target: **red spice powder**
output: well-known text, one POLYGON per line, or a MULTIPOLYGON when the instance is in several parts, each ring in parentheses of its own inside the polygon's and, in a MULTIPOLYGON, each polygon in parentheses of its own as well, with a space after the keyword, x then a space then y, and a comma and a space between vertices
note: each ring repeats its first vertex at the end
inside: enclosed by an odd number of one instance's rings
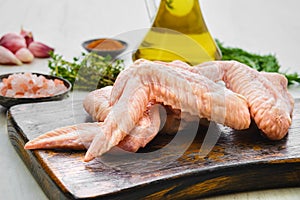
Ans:
POLYGON ((100 39, 93 41, 89 43, 86 47, 90 49, 99 50, 118 50, 124 48, 124 45, 120 42, 116 40, 110 39, 100 39))

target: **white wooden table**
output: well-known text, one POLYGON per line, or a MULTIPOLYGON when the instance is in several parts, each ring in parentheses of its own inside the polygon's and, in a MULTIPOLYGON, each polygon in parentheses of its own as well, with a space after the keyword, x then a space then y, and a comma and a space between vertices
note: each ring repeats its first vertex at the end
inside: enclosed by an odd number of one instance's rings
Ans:
MULTIPOLYGON (((78 57, 83 50, 80 45, 83 40, 101 36, 118 36, 130 31, 148 28, 150 24, 143 0, 112 0, 108 1, 102 0, 25 0, 21 1, 15 0, 0 0, 0 35, 9 32, 18 32, 21 26, 33 32, 35 40, 41 41, 55 48, 56 52, 62 54, 67 58, 78 57)), ((200 0, 204 17, 212 35, 222 41, 226 45, 241 47, 250 51, 263 54, 270 53, 276 54, 283 70, 300 73, 299 52, 300 36, 300 0, 253 0, 249 1, 233 0, 200 0)), ((41 189, 14 150, 7 136, 6 119, 6 110, 0 105, 0 199, 47 199, 41 189)), ((258 191, 212 197, 207 199, 300 199, 300 188, 279 189, 258 191)), ((35 59, 33 63, 21 66, 0 66, 0 74, 21 71, 49 72, 47 65, 47 59, 35 59)), ((294 86, 289 89, 295 98, 300 98, 300 86, 294 86)))

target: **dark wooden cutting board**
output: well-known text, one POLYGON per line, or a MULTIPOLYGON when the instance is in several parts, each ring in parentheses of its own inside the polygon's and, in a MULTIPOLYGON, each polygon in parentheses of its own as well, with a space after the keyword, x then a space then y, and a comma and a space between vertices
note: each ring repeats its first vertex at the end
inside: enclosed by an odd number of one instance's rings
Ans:
MULTIPOLYGON (((46 194, 51 199, 151 199, 188 199, 227 193, 272 188, 300 186, 300 100, 296 100, 292 126, 287 137, 280 141, 270 141, 264 138, 253 122, 249 130, 235 131, 226 127, 218 126, 222 132, 218 141, 208 155, 202 157, 199 151, 206 132, 207 128, 201 125, 195 138, 187 150, 177 158, 172 157, 176 149, 182 148, 176 142, 159 157, 133 160, 129 157, 123 158, 121 153, 109 153, 103 158, 99 158, 87 163, 82 162, 85 151, 41 150, 23 150, 24 143, 43 133, 52 129, 77 123, 90 121, 89 117, 84 111, 81 105, 81 101, 63 101, 20 105, 12 107, 8 112, 8 130, 10 139, 14 147, 46 194)), ((172 140, 173 136, 161 134, 137 154, 145 156, 152 152, 158 151, 172 140)), ((189 134, 188 130, 183 134, 179 135, 184 140, 184 134, 189 134)))

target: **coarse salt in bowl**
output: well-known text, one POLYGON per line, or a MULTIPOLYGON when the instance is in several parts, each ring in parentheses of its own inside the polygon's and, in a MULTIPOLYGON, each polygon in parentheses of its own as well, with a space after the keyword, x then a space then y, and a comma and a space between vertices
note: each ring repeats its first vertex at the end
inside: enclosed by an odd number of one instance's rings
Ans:
POLYGON ((61 100, 67 97, 69 92, 71 89, 71 83, 63 78, 53 76, 39 73, 23 72, 13 73, 8 74, 0 75, 0 105, 8 108, 16 104, 31 103, 48 101, 61 100))

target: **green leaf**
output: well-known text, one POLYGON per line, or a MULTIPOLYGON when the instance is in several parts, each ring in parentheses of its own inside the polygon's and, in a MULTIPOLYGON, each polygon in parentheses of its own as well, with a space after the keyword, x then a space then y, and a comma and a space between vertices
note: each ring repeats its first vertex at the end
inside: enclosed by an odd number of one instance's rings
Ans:
POLYGON ((275 55, 261 55, 249 52, 240 48, 226 47, 218 40, 216 40, 216 42, 220 49, 222 53, 222 60, 235 60, 245 64, 252 68, 253 68, 259 71, 272 72, 274 72, 282 74, 288 79, 288 85, 290 85, 296 83, 300 83, 300 77, 298 73, 290 74, 280 72, 280 66, 277 59, 275 55))
POLYGON ((112 85, 116 79, 119 73, 124 69, 124 65, 123 60, 118 60, 112 61, 112 58, 109 56, 104 57, 100 56, 95 53, 87 53, 89 54, 82 53, 82 58, 74 57, 72 62, 65 60, 62 55, 51 53, 50 58, 48 62, 48 66, 51 71, 50 73, 53 75, 65 78, 71 82, 73 86, 73 89, 84 90, 89 90, 89 91, 109 85, 112 85))

